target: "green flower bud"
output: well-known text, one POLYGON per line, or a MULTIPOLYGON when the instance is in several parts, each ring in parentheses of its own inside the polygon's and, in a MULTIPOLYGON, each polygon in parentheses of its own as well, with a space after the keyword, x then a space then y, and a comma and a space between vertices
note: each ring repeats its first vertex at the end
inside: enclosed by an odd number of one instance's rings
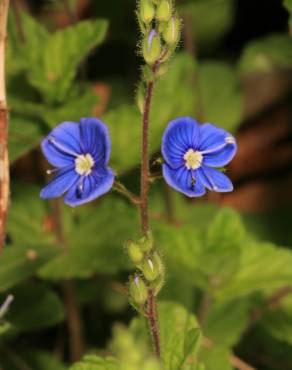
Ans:
POLYGON ((160 21, 165 22, 163 21, 167 21, 171 18, 172 12, 172 7, 171 0, 162 0, 158 6, 157 9, 156 14, 156 18, 160 21))
POLYGON ((159 270, 159 275, 163 275, 165 269, 163 264, 161 258, 157 252, 155 252, 152 257, 153 262, 156 267, 157 265, 158 272, 159 270))
POLYGON ((154 243, 153 236, 151 231, 148 231, 146 235, 145 235, 141 238, 138 241, 139 244, 141 249, 144 253, 147 253, 151 251, 154 245, 154 243))
POLYGON ((160 38, 156 31, 153 28, 149 33, 147 37, 146 36, 143 42, 143 56, 146 62, 146 63, 151 65, 155 63, 159 58, 161 53, 161 43, 160 38))
POLYGON ((168 45, 172 45, 176 44, 179 40, 180 36, 180 31, 181 23, 178 17, 177 16, 173 16, 167 23, 162 33, 165 41, 168 45))
POLYGON ((142 261, 144 257, 143 251, 141 250, 140 245, 131 240, 129 240, 126 242, 126 246, 129 257, 131 261, 135 264, 136 264, 142 261))
POLYGON ((135 304, 139 305, 143 305, 147 300, 148 296, 148 291, 146 286, 143 280, 137 275, 133 276, 135 277, 130 277, 129 286, 129 290, 130 296, 135 304))
POLYGON ((143 263, 141 269, 142 272, 147 281, 151 282, 155 280, 156 280, 159 275, 159 267, 153 259, 154 258, 147 258, 143 263))
POLYGON ((153 20, 155 13, 155 9, 153 3, 149 0, 141 0, 140 5, 139 11, 140 13, 140 18, 144 23, 149 24, 153 20))

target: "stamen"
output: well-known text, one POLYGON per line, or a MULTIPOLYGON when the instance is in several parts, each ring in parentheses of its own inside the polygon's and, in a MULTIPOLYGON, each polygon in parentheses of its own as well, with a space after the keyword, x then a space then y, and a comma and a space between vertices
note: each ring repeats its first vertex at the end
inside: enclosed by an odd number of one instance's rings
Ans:
POLYGON ((45 172, 49 175, 52 174, 58 171, 60 169, 57 168, 53 168, 55 169, 49 169, 45 172))
POLYGON ((94 161, 92 157, 88 152, 87 154, 83 155, 78 155, 76 159, 75 160, 75 170, 78 174, 82 176, 84 175, 86 176, 90 174, 94 165, 94 161))
POLYGON ((188 170, 192 169, 194 170, 200 167, 202 162, 203 157, 201 152, 197 151, 192 150, 194 149, 189 149, 185 154, 183 158, 184 158, 185 162, 185 166, 186 166, 188 170))
POLYGON ((218 145, 218 146, 211 149, 210 149, 203 151, 199 152, 202 154, 210 154, 218 151, 222 149, 228 145, 233 144, 235 144, 235 138, 231 136, 227 136, 225 139, 223 144, 218 145))
POLYGON ((73 155, 71 156, 77 157, 78 155, 79 154, 75 152, 68 148, 62 144, 56 141, 56 139, 52 136, 51 135, 48 139, 48 141, 52 144, 58 149, 66 154, 73 155))

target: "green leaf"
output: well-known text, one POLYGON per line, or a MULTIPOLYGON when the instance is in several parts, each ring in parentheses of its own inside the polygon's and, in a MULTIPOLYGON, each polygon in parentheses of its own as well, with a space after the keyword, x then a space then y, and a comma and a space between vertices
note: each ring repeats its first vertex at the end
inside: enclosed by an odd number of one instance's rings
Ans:
POLYGON ((210 226, 208 231, 206 243, 199 258, 201 270, 208 278, 214 288, 216 288, 228 280, 238 270, 241 256, 241 250, 246 240, 244 227, 238 213, 230 209, 222 209, 217 215, 214 221, 210 226))
POLYGON ((73 213, 67 208, 63 209, 67 224, 65 237, 67 245, 66 252, 61 254, 54 260, 41 269, 40 273, 43 278, 55 280, 75 277, 82 278, 86 278, 91 276, 97 272, 102 273, 109 274, 129 269, 129 262, 123 248, 123 243, 138 227, 137 213, 130 205, 116 198, 110 198, 109 196, 95 208, 86 207, 77 209, 74 215, 76 220, 72 219, 73 213))
POLYGON ((110 344, 110 348, 112 352, 115 356, 119 365, 119 369, 132 370, 161 370, 160 366, 158 362, 153 353, 151 353, 151 348, 145 340, 148 337, 144 336, 135 335, 137 334, 133 328, 129 329, 121 325, 115 325, 113 332, 113 338, 110 344))
POLYGON ((199 72, 199 86, 201 98, 201 108, 204 121, 213 123, 229 131, 235 131, 241 121, 243 113, 243 100, 238 77, 235 70, 226 63, 214 62, 206 62, 199 65, 198 74, 199 72))
POLYGON ((188 368, 187 362, 195 361, 200 343, 200 337, 198 324, 194 316, 188 313, 183 307, 176 304, 168 303, 163 303, 159 305, 158 313, 159 317, 159 324, 161 337, 162 359, 163 364, 166 370, 180 370, 188 368))
POLYGON ((104 359, 100 357, 92 355, 88 356, 85 356, 84 360, 75 364, 71 367, 70 366, 70 370, 118 370, 119 368, 117 362, 114 358, 106 358, 104 359))
POLYGON ((43 351, 31 351, 27 350, 29 351, 25 351, 24 356, 25 360, 28 362, 30 367, 34 370, 66 370, 67 368, 66 366, 55 358, 53 357, 52 353, 43 351))
POLYGON ((203 350, 201 353, 201 358, 205 366, 205 370, 233 370, 233 368, 230 363, 229 359, 230 355, 230 351, 228 349, 218 346, 213 346, 212 348, 208 348, 203 350))
POLYGON ((22 52, 22 56, 25 61, 25 67, 28 73, 28 77, 30 84, 36 88, 41 94, 46 102, 63 102, 67 97, 77 71, 77 67, 88 54, 92 50, 102 42, 106 34, 108 24, 106 20, 83 21, 79 22, 75 25, 56 32, 51 35, 35 20, 26 14, 22 13, 22 23, 27 41, 23 47, 22 52))
POLYGON ((199 52, 203 51, 207 51, 217 46, 225 34, 229 31, 233 24, 235 12, 235 0, 197 0, 185 2, 180 6, 182 14, 186 16, 189 21, 188 27, 189 26, 194 39, 198 45, 199 52))
POLYGON ((292 272, 291 268, 292 260, 292 253, 290 250, 276 246, 270 243, 262 243, 249 241, 242 249, 242 253, 241 262, 237 272, 228 283, 221 287, 216 293, 218 298, 228 300, 230 300, 250 294, 254 292, 267 291, 271 293, 278 288, 291 284, 292 280, 292 272))
POLYGON ((292 0, 284 0, 283 2, 284 6, 287 10, 289 14, 289 27, 291 33, 292 27, 292 0))
POLYGON ((291 294, 281 301, 281 304, 279 308, 274 310, 270 310, 266 312, 260 322, 260 325, 267 331, 276 339, 283 342, 283 341, 292 345, 292 299, 291 294))
POLYGON ((9 310, 6 318, 16 331, 20 332, 37 330, 55 325, 64 320, 64 311, 62 303, 56 293, 49 289, 46 285, 38 283, 31 283, 27 284, 22 284, 10 291, 14 297, 14 301, 9 310), (33 302, 37 302, 37 304, 32 304, 33 302))
POLYGON ((12 186, 13 197, 8 220, 8 231, 13 243, 19 245, 38 245, 46 243, 53 244, 55 243, 55 238, 49 227, 47 231, 46 223, 51 221, 49 218, 45 202, 39 198, 40 189, 38 187, 21 183, 17 183, 12 186))
POLYGON ((237 300, 230 302, 215 302, 211 307, 203 327, 204 334, 213 341, 227 348, 236 345, 239 341, 243 332, 246 328, 249 320, 250 304, 249 300, 245 299, 237 300))
POLYGON ((276 68, 283 68, 290 69, 292 65, 292 39, 289 35, 281 34, 274 34, 250 42, 244 50, 240 59, 239 69, 242 74, 255 73, 255 72, 268 73, 272 71, 276 68))
POLYGON ((32 275, 42 266, 57 254, 57 249, 51 245, 39 244, 34 244, 29 244, 13 245, 5 248, 1 256, 0 273, 0 292, 3 292, 32 275))
MULTIPOLYGON (((163 369, 166 370, 188 370, 193 369, 192 364, 197 363, 198 359, 198 353, 201 337, 200 331, 195 317, 187 312, 183 307, 177 304, 168 302, 160 302, 158 306, 159 327, 160 331, 161 347, 162 353, 161 353, 163 369)), ((141 319, 134 319, 132 325, 132 330, 141 336, 147 337, 147 332, 144 323, 141 319)))
POLYGON ((34 118, 28 118, 23 116, 12 114, 10 118, 9 148, 10 162, 13 162, 25 154, 38 145, 41 139, 44 135, 44 132, 42 122, 34 118))

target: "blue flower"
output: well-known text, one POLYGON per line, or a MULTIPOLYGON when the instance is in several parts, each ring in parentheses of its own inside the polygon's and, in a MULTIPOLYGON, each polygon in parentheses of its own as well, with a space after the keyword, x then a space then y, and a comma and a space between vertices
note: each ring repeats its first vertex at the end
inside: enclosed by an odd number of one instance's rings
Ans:
POLYGON ((165 162, 163 165, 163 176, 168 185, 190 197, 198 197, 204 195, 207 189, 218 192, 229 192, 233 190, 233 185, 227 176, 214 168, 218 167, 222 167, 226 165, 231 161, 235 154, 237 149, 235 138, 230 134, 224 130, 208 123, 200 125, 193 119, 189 117, 180 117, 170 122, 164 133, 162 141, 162 152, 165 162))
POLYGON ((64 200, 66 204, 73 207, 79 205, 89 202, 109 191, 113 185, 114 177, 113 171, 108 166, 111 144, 107 127, 100 120, 93 118, 81 118, 80 123, 70 122, 64 122, 52 130, 48 137, 44 139, 41 146, 43 153, 51 165, 55 167, 53 170, 49 170, 48 173, 56 173, 56 175, 46 187, 41 190, 40 197, 46 199, 59 197, 66 193, 64 200))

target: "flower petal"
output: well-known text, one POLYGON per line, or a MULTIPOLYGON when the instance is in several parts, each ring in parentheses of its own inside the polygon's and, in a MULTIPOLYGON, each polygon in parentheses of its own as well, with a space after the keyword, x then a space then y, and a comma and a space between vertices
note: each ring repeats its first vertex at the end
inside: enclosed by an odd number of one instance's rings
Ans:
POLYGON ((65 204, 70 205, 68 206, 74 207, 89 202, 106 193, 110 190, 113 184, 114 179, 114 175, 112 169, 108 168, 105 176, 99 176, 94 173, 91 175, 83 177, 83 187, 81 191, 79 187, 80 183, 76 184, 68 191, 64 199, 65 204))
POLYGON ((101 121, 95 118, 82 118, 80 121, 80 132, 82 149, 85 154, 90 153, 94 158, 97 163, 101 164, 107 164, 109 160, 110 154, 111 145, 110 138, 107 126, 101 121))
POLYGON ((52 138, 63 147, 68 149, 69 152, 74 152, 78 154, 80 153, 80 139, 79 124, 72 122, 64 122, 52 130, 48 137, 42 141, 41 147, 44 155, 50 164, 58 168, 66 166, 74 162, 74 156, 65 152, 51 142, 48 138, 52 138))
POLYGON ((183 166, 178 169, 173 169, 166 164, 163 164, 163 176, 168 185, 180 192, 190 197, 198 197, 204 195, 206 191, 204 187, 199 178, 195 178, 192 174, 192 171, 188 170, 183 166))
POLYGON ((173 168, 179 168, 184 162, 183 158, 185 153, 191 148, 196 149, 198 145, 199 141, 199 126, 197 122, 193 119, 189 117, 179 117, 169 123, 164 133, 162 140, 162 146, 161 148, 163 156, 168 165, 169 165, 173 168))
POLYGON ((207 189, 218 192, 231 192, 233 189, 233 185, 229 178, 223 173, 215 169, 208 167, 204 166, 202 167, 196 171, 199 179, 204 185, 207 189))
POLYGON ((203 163, 208 166, 217 167, 224 166, 230 162, 236 153, 237 149, 235 138, 230 134, 224 130, 215 126, 211 124, 207 123, 200 127, 201 136, 201 140, 199 148, 203 152, 203 163))
POLYGON ((53 178, 47 185, 47 186, 43 188, 40 194, 40 197, 44 199, 48 199, 57 197, 61 196, 71 187, 76 183, 79 177, 79 176, 72 167, 71 169, 64 171, 60 171, 58 175, 53 178))

